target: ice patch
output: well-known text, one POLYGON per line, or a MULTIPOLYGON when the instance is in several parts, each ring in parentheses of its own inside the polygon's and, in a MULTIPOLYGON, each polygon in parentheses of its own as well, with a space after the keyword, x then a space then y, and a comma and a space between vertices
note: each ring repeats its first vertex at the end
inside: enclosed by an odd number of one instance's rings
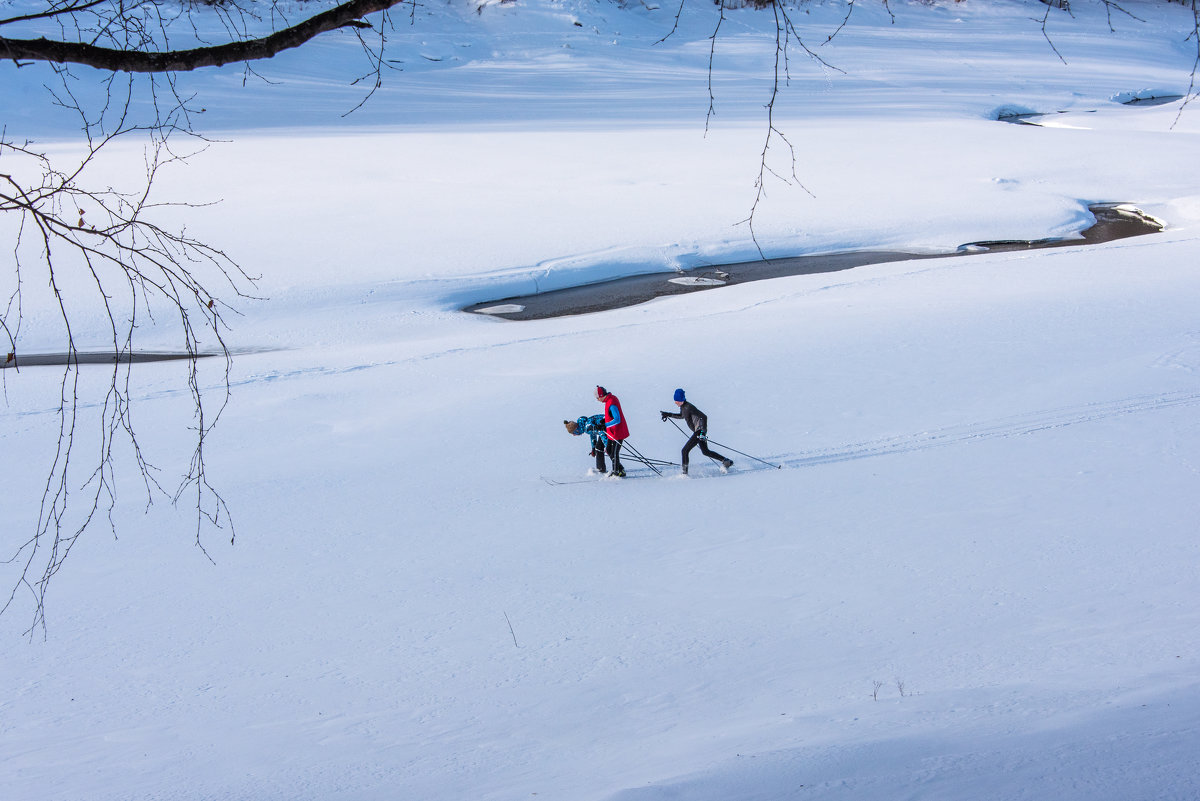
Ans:
POLYGON ((1179 93, 1162 89, 1144 89, 1140 90, 1118 93, 1111 98, 1114 102, 1126 105, 1142 105, 1146 106, 1165 105, 1182 100, 1184 96, 1179 93))
POLYGON ((687 286, 723 286, 726 282, 716 278, 689 276, 668 279, 670 283, 687 286))

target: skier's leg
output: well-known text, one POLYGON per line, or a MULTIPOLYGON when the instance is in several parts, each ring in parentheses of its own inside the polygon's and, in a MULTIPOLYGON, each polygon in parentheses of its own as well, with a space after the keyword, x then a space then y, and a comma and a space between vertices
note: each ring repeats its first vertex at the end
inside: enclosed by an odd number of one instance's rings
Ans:
POLYGON ((722 462, 726 461, 726 457, 710 449, 706 439, 704 440, 699 440, 699 444, 702 454, 708 457, 722 462))
POLYGON ((708 446, 707 439, 699 441, 701 451, 704 455, 720 462, 723 467, 727 469, 734 463, 731 460, 719 453, 711 450, 708 446))
POLYGON ((620 447, 620 443, 610 439, 606 444, 605 449, 611 463, 612 470, 610 475, 616 475, 619 471, 619 462, 617 454, 620 447))
POLYGON ((700 441, 694 433, 687 441, 682 449, 681 462, 681 472, 686 475, 688 473, 689 461, 689 453, 696 445, 700 441))

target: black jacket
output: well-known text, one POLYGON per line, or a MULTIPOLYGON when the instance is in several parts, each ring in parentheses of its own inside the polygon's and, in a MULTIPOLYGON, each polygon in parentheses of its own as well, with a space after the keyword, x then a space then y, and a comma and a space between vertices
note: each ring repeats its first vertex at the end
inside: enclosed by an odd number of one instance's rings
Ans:
POLYGON ((683 419, 690 429, 695 433, 707 432, 707 418, 705 414, 695 406, 688 401, 684 401, 678 412, 662 412, 662 415, 679 419, 683 419))

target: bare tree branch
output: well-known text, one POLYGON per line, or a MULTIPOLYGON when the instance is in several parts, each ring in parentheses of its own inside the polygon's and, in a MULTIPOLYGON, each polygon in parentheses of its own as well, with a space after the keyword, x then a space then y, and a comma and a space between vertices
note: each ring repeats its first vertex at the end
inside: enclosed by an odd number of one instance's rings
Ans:
POLYGON ((18 177, 17 171, 0 172, 0 212, 19 217, 14 253, 14 286, 1 322, 10 348, 4 371, 22 369, 19 339, 25 289, 22 280, 27 256, 39 261, 64 330, 67 346, 58 402, 58 430, 35 529, 3 563, 17 566, 18 576, 0 610, 6 613, 23 587, 32 599, 34 611, 30 629, 45 628, 46 591, 82 533, 102 514, 115 534, 111 513, 115 502, 117 445, 126 441, 149 504, 159 495, 177 502, 190 487, 196 511, 196 544, 203 550, 200 532, 204 523, 220 528, 228 524, 228 508, 208 480, 204 454, 205 441, 228 401, 230 354, 224 340, 224 314, 233 310, 216 292, 220 285, 234 297, 249 297, 243 289, 254 282, 225 253, 180 231, 169 230, 152 221, 157 212, 179 205, 153 201, 151 190, 161 169, 186 157, 173 154, 164 138, 154 137, 146 154, 143 187, 133 193, 87 189, 89 171, 118 137, 144 132, 130 127, 89 147, 72 170, 63 171, 28 146, 0 139, 0 163, 14 162, 24 174, 41 173, 36 184, 18 177), (153 317, 155 307, 171 309, 182 337, 195 420, 196 441, 189 469, 173 497, 161 487, 156 469, 144 455, 133 418, 134 392, 130 382, 134 335, 144 314, 153 317), (102 399, 89 403, 82 393, 80 347, 71 318, 88 287, 103 312, 113 367, 102 399), (215 352, 225 363, 222 388, 211 400, 199 381, 200 358, 215 352), (84 405, 99 410, 85 416, 97 419, 93 456, 78 465, 80 447, 94 437, 83 437, 84 405))
POLYGON ((1049 16, 1052 8, 1057 7, 1065 10, 1070 14, 1069 0, 1041 0, 1046 7, 1043 16, 1040 21, 1040 25, 1043 36, 1053 51, 1064 65, 1068 63, 1055 44, 1048 31, 1049 16))
POLYGON ((368 85, 363 103, 381 86, 389 9, 408 0, 349 0, 315 13, 273 0, 259 4, 227 0, 169 3, 158 0, 47 0, 43 10, 0 19, 0 31, 35 35, 0 36, 0 56, 18 63, 49 62, 59 83, 47 87, 49 103, 75 113, 84 138, 82 156, 67 169, 30 145, 0 132, 0 215, 11 227, 11 282, 0 310, 0 330, 7 345, 0 374, 6 398, 24 363, 21 343, 31 277, 50 294, 65 341, 57 405, 57 423, 35 526, 0 562, 11 582, 8 597, 0 596, 0 616, 26 596, 34 607, 29 632, 45 631, 47 590, 83 533, 104 520, 115 537, 117 485, 132 475, 139 477, 147 506, 161 497, 194 508, 195 545, 208 556, 202 534, 209 529, 234 531, 226 501, 210 482, 205 458, 210 436, 229 398, 231 355, 224 338, 229 299, 246 299, 254 280, 221 250, 159 221, 200 205, 159 203, 152 192, 161 169, 193 156, 198 147, 176 150, 180 138, 202 147, 207 141, 191 132, 194 98, 180 91, 176 73, 242 62, 247 77, 255 74, 252 63, 303 45, 326 31, 352 29, 368 58, 368 71, 353 82, 368 85), (147 323, 172 325, 178 333, 194 415, 191 457, 174 490, 164 488, 162 474, 144 450, 135 419, 136 382, 131 381, 136 330, 147 323), (144 139, 145 171, 132 191, 110 189, 97 166, 118 140, 144 139), (83 348, 96 346, 94 325, 80 342, 74 320, 80 309, 101 311, 111 372, 97 391, 95 357, 83 348), (90 77, 73 72, 82 66, 102 70, 98 102, 90 77), (223 363, 224 370, 201 381, 201 363, 223 363), (377 12, 383 16, 371 39, 362 34, 372 26, 362 18, 377 12))
MULTIPOLYGON (((120 48, 98 46, 88 42, 55 41, 44 38, 30 39, 13 39, 0 37, 0 57, 19 61, 43 61, 61 64, 75 64, 118 72, 156 73, 189 71, 206 67, 217 67, 233 63, 270 58, 286 50, 301 46, 320 34, 346 27, 371 27, 362 18, 368 15, 386 10, 407 0, 350 0, 291 26, 262 37, 204 47, 153 52, 140 50, 136 47, 120 48)), ((90 3, 73 10, 95 7, 98 3, 90 3)))
POLYGON ((1189 84, 1185 93, 1183 102, 1171 127, 1175 127, 1182 115, 1184 110, 1197 96, 1197 75, 1200 70, 1200 0, 1189 0, 1193 18, 1193 27, 1188 37, 1195 45, 1196 54, 1191 71, 1189 84))
MULTIPOLYGON (((7 598, 0 591, 0 616, 27 594, 34 608, 29 631, 45 630, 47 589, 85 530, 105 521, 115 537, 114 509, 127 458, 148 505, 163 497, 194 510, 196 546, 207 555, 203 532, 233 528, 226 502, 209 481, 205 455, 210 436, 229 399, 231 355, 225 341, 225 316, 236 312, 231 303, 248 297, 254 282, 228 254, 161 220, 199 205, 160 203, 152 191, 161 170, 190 157, 173 146, 180 140, 204 143, 191 132, 195 99, 180 88, 176 73, 242 62, 246 79, 257 74, 252 64, 306 44, 327 31, 351 29, 368 57, 366 72, 353 83, 366 87, 364 104, 382 84, 390 9, 407 1, 413 23, 417 0, 325 0, 319 12, 278 1, 46 0, 42 10, 0 19, 0 45, 0 55, 21 67, 33 62, 49 62, 59 83, 48 90, 49 103, 76 112, 84 141, 81 157, 68 168, 0 130, 0 216, 11 225, 11 286, 1 287, 0 327, 8 352, 0 355, 0 378, 5 394, 22 369, 22 340, 30 293, 45 285, 63 331, 65 357, 57 397, 57 425, 35 525, 2 562, 13 576, 7 598), (160 317, 177 331, 187 370, 186 382, 193 412, 191 454, 177 487, 169 489, 139 437, 135 416, 137 393, 132 370, 137 328, 160 317), (115 141, 136 137, 145 139, 145 171, 136 190, 118 191, 93 174, 115 141), (83 339, 98 335, 75 325, 74 315, 81 306, 100 312, 105 350, 111 351, 112 368, 98 391, 86 371, 83 339), (79 66, 102 70, 103 100, 83 102, 79 66), (201 364, 223 364, 215 380, 201 381, 201 364), (365 17, 380 14, 374 27, 365 17)), ((778 102, 790 78, 792 47, 825 69, 838 70, 808 46, 792 16, 807 0, 717 0, 718 16, 709 47, 707 131, 718 108, 713 76, 728 9, 744 2, 773 12, 774 59, 754 195, 746 222, 761 256, 755 221, 772 180, 810 192, 797 177, 798 149, 778 124, 778 102)), ((1191 5, 1196 55, 1183 108, 1195 98, 1200 59, 1200 0, 1181 0, 1191 5)), ((1069 0, 1047 0, 1041 31, 1064 64, 1049 32, 1051 5, 1070 11, 1069 0)), ((856 0, 848 0, 845 17, 823 43, 830 43, 851 22, 856 0)), ((1114 11, 1138 19, 1115 0, 1102 0, 1112 30, 1114 11)), ((679 28, 688 0, 681 0, 669 38, 679 28)), ((890 1, 882 3, 895 22, 890 1)))

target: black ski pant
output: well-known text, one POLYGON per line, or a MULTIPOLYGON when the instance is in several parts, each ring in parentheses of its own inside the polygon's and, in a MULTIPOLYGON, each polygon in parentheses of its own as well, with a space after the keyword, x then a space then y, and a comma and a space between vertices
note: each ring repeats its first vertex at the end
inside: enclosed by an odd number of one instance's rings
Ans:
POLYGON ((607 444, 606 446, 600 447, 594 447, 592 451, 595 458, 595 463, 596 471, 600 473, 607 473, 605 457, 607 444))
POLYGON ((619 459, 619 453, 624 442, 609 439, 606 448, 609 458, 611 459, 613 471, 619 471, 623 469, 619 459))
POLYGON ((689 454, 692 449, 698 445, 703 455, 722 462, 726 460, 724 456, 710 449, 706 438, 701 438, 698 434, 694 433, 686 442, 682 450, 682 466, 686 468, 689 463, 689 454))

